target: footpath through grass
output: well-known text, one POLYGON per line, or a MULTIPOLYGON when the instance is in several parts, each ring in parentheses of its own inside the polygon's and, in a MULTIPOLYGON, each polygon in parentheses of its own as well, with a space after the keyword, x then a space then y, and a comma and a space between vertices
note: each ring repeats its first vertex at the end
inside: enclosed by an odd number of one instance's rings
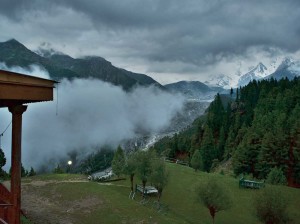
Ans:
MULTIPOLYGON (((30 203, 22 202, 27 208, 29 217, 35 221, 38 219, 43 221, 33 223, 68 223, 68 222, 85 224, 112 223, 160 223, 164 224, 173 223, 195 223, 211 224, 212 220, 207 209, 196 201, 195 196, 195 187, 210 178, 217 178, 224 187, 228 189, 233 200, 232 207, 228 210, 217 213, 215 221, 216 224, 235 224, 259 223, 255 216, 255 212, 253 206, 253 198, 261 190, 244 189, 240 189, 238 185, 238 179, 228 176, 216 174, 209 174, 201 172, 195 172, 191 168, 175 164, 167 164, 170 177, 168 185, 163 192, 161 201, 165 207, 163 210, 157 210, 153 203, 156 198, 152 198, 145 204, 141 203, 142 198, 138 194, 134 201, 128 198, 130 190, 130 183, 128 179, 123 181, 114 182, 107 184, 108 185, 95 182, 80 182, 80 180, 85 181, 84 177, 76 175, 46 175, 24 180, 23 198, 29 200, 33 199, 41 203, 35 207, 30 203), (47 220, 54 216, 57 218, 52 222, 47 220), (35 208, 40 211, 34 212, 35 208)), ((279 187, 288 198, 289 202, 287 206, 291 217, 294 223, 299 223, 300 217, 300 189, 296 189, 282 186, 279 187)))

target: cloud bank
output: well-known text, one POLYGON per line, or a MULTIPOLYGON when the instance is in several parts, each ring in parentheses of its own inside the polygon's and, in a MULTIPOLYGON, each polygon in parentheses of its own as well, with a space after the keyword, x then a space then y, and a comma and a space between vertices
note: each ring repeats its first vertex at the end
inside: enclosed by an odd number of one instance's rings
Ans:
MULTIPOLYGON (((149 133, 157 132, 169 125, 169 123, 174 115, 182 109, 183 103, 183 98, 178 95, 172 95, 154 87, 139 87, 129 92, 125 92, 120 88, 98 80, 88 79, 76 79, 72 81, 64 80, 58 85, 58 97, 55 95, 55 101, 43 103, 29 104, 27 110, 23 115, 23 143, 22 160, 26 167, 31 166, 36 167, 53 159, 52 161, 57 161, 75 149, 79 149, 91 152, 93 146, 97 146, 110 145, 114 146, 118 145, 121 141, 137 137, 141 131, 149 133)), ((0 110, 1 123, 0 124, 0 131, 4 130, 6 126, 11 120, 11 116, 7 109, 5 108, 0 110)), ((5 134, 2 141, 2 147, 5 151, 6 156, 10 161, 10 143, 11 127, 5 134)), ((25 71, 20 68, 9 69, 31 75, 40 74, 45 78, 46 71, 40 70, 37 66, 32 66, 30 71, 25 71)), ((8 161, 7 167, 11 163, 8 161)))

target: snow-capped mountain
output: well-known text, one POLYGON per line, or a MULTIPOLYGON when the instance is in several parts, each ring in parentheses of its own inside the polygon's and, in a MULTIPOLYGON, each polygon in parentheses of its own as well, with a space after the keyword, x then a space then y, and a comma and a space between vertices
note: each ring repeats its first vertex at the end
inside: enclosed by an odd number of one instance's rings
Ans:
POLYGON ((270 73, 271 74, 275 72, 279 65, 281 60, 278 56, 277 58, 273 59, 270 64, 269 63, 268 69, 270 73))
POLYGON ((294 62, 291 66, 289 66, 288 70, 292 72, 293 73, 297 73, 297 76, 299 76, 300 70, 300 61, 298 61, 294 62))
POLYGON ((38 48, 35 52, 37 54, 42 57, 49 58, 54 55, 64 55, 63 53, 56 51, 55 50, 51 48, 51 49, 38 48))
POLYGON ((294 60, 292 58, 288 57, 284 58, 283 60, 276 70, 277 71, 281 70, 286 69, 291 66, 295 64, 294 60))
POLYGON ((293 59, 289 58, 285 58, 282 62, 278 67, 275 72, 265 78, 267 79, 272 78, 279 80, 286 77, 291 80, 292 79, 296 76, 300 76, 300 61, 294 61, 293 59))
POLYGON ((245 74, 240 77, 238 81, 238 86, 244 86, 248 84, 250 82, 255 79, 256 80, 262 79, 266 77, 270 74, 266 66, 260 62, 258 65, 245 74))
POLYGON ((221 87, 225 89, 230 89, 233 84, 233 78, 227 75, 223 74, 217 74, 219 75, 214 75, 208 80, 204 82, 207 85, 211 87, 221 87))

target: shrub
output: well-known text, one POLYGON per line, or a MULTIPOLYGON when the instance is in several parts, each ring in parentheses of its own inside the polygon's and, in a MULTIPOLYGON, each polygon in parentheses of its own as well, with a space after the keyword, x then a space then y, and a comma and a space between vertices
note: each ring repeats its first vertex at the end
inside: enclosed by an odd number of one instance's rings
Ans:
POLYGON ((53 170, 53 173, 57 174, 61 174, 65 172, 64 171, 60 166, 58 163, 57 167, 53 170))
POLYGON ((280 185, 278 184, 286 185, 287 181, 285 176, 282 170, 276 167, 272 169, 271 170, 267 177, 267 183, 269 183, 275 185, 280 185))
POLYGON ((258 219, 264 223, 269 224, 277 224, 286 223, 288 222, 287 205, 287 200, 283 192, 282 192, 278 189, 271 186, 267 188, 262 190, 256 196, 254 204, 254 208, 255 208, 258 219))

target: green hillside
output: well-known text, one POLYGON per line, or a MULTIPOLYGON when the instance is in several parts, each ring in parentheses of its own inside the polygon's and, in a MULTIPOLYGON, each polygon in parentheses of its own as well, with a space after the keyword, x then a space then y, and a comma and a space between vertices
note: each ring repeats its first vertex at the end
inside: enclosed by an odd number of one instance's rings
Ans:
POLYGON ((231 96, 227 98, 218 94, 210 105, 205 115, 199 118, 188 128, 177 134, 172 137, 166 137, 155 143, 154 147, 158 153, 190 162, 195 152, 200 151, 202 159, 202 165, 201 169, 208 172, 213 171, 216 166, 225 161, 232 159, 233 170, 236 175, 243 174, 249 174, 258 179, 267 179, 271 171, 278 168, 285 178, 288 186, 300 187, 300 122, 299 118, 300 114, 300 79, 296 78, 292 80, 284 79, 278 81, 273 79, 250 82, 247 86, 237 89, 235 96, 231 93, 231 96), (224 106, 225 101, 228 103, 224 106))
MULTIPOLYGON (((130 187, 129 180, 101 184, 96 182, 87 182, 85 176, 64 174, 56 175, 42 175, 23 179, 22 184, 22 207, 32 223, 72 223, 76 224, 119 223, 160 223, 164 224, 173 223, 212 223, 208 210, 195 200, 195 188, 209 178, 215 178, 229 191, 233 201, 233 205, 229 210, 219 212, 216 216, 216 223, 231 224, 259 223, 255 216, 255 212, 253 206, 253 199, 261 190, 240 189, 238 186, 238 180, 232 177, 219 174, 210 174, 202 172, 196 172, 191 168, 175 164, 167 164, 170 178, 168 185, 163 192, 162 201, 164 208, 159 212, 153 206, 153 202, 157 199, 153 196, 147 204, 143 205, 140 202, 142 198, 138 194, 134 201, 128 198, 130 187)), ((277 186, 287 198, 288 202, 287 206, 292 223, 296 223, 300 218, 300 200, 300 190, 283 186, 277 186)), ((266 188, 271 187, 267 184, 266 188)))

